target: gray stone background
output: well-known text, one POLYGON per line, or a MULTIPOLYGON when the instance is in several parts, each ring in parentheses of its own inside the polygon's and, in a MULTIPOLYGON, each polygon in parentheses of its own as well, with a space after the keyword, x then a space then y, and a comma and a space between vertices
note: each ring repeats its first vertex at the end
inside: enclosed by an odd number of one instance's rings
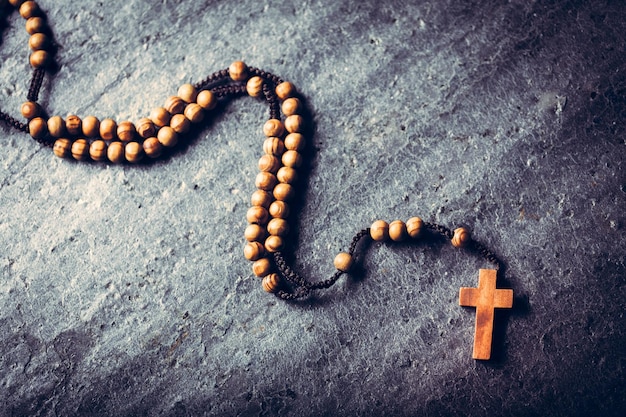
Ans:
MULTIPOLYGON (((498 286, 515 289, 515 308, 497 313, 493 361, 479 363, 471 358, 475 310, 458 306, 458 287, 475 285, 484 260, 436 241, 402 245, 370 245, 361 252, 361 273, 303 303, 289 304, 264 293, 242 254, 245 219, 261 149, 266 106, 249 98, 230 102, 175 155, 151 165, 111 166, 61 160, 23 134, 2 125, 0 168, 0 407, 3 415, 74 416, 300 415, 621 416, 626 411, 625 240, 626 177, 624 172, 626 95, 625 49, 626 9, 623 1, 299 1, 98 1, 40 0, 58 41, 58 72, 44 83, 41 102, 51 114, 108 117, 138 121, 185 82, 195 82, 239 58, 296 83, 312 114, 308 174, 301 187, 302 208, 295 223, 296 266, 314 280, 331 275, 334 253, 346 249, 352 235, 376 219, 405 219, 415 215, 453 227, 466 224, 506 265, 498 286)), ((0 55, 0 108, 17 115, 28 90, 27 38, 21 18, 14 12, 5 18, 0 55)))

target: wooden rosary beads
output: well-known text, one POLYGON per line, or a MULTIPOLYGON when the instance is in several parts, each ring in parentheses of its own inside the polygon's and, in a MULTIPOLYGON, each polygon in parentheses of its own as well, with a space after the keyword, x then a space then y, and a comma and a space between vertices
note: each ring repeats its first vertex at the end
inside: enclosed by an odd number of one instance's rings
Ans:
POLYGON ((495 281, 500 264, 496 256, 484 246, 472 239, 468 230, 462 227, 452 231, 443 226, 414 217, 405 222, 398 220, 388 223, 380 219, 355 235, 347 252, 341 252, 334 259, 335 273, 327 280, 311 282, 303 278, 290 267, 284 256, 285 241, 289 232, 290 203, 297 189, 298 170, 302 163, 302 153, 305 147, 303 105, 293 84, 269 73, 235 60, 228 69, 218 71, 199 83, 182 85, 175 96, 169 97, 162 107, 157 107, 146 117, 135 123, 128 121, 117 122, 109 118, 101 120, 94 116, 81 118, 76 115, 48 117, 37 100, 46 70, 53 62, 54 51, 51 33, 42 11, 35 1, 8 0, 26 21, 26 29, 30 36, 30 64, 34 70, 27 100, 21 107, 21 113, 29 121, 25 125, 0 110, 0 119, 17 129, 27 132, 37 141, 52 148, 55 155, 64 158, 122 163, 138 163, 146 157, 153 159, 161 157, 166 150, 173 148, 190 129, 204 120, 206 113, 215 110, 221 99, 246 95, 265 100, 269 107, 269 118, 263 126, 263 153, 258 162, 259 172, 255 179, 255 187, 246 216, 248 223, 244 233, 246 241, 243 251, 245 258, 251 261, 253 273, 262 279, 262 288, 287 301, 307 297, 311 291, 331 287, 342 274, 350 272, 355 262, 355 255, 359 242, 366 237, 378 242, 395 242, 423 237, 426 231, 450 240, 454 247, 467 248, 479 254, 496 267, 492 270, 480 270, 478 288, 460 288, 459 305, 477 307, 474 351, 474 359, 490 358, 494 308, 512 308, 513 291, 496 289, 495 281))

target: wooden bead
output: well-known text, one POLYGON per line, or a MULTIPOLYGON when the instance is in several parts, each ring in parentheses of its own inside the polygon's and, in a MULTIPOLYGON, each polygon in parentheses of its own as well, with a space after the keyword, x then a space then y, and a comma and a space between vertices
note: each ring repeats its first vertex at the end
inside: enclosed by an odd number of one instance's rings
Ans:
POLYGON ((134 163, 141 161, 144 155, 142 144, 135 142, 127 142, 125 148, 125 157, 129 162, 134 163))
POLYGON ((417 217, 411 217, 406 223, 407 231, 408 235, 412 238, 418 238, 421 233, 423 229, 423 222, 421 218, 417 217))
POLYGON ((287 150, 282 156, 282 161, 283 165, 288 166, 286 167, 296 168, 300 166, 302 162, 302 157, 300 153, 296 151, 291 150, 287 150))
POLYGON ((290 184, 286 183, 279 183, 274 187, 273 194, 275 199, 281 201, 289 201, 294 196, 295 192, 294 188, 290 184))
POLYGON ((261 172, 257 174, 255 180, 255 184, 258 189, 266 191, 271 191, 276 186, 277 180, 274 174, 267 172, 261 172))
POLYGON ((282 238, 279 236, 275 235, 271 235, 266 239, 265 244, 265 248, 268 252, 273 253, 277 252, 282 250, 284 246, 284 242, 282 238))
POLYGON ((85 137, 90 138, 98 137, 100 130, 100 123, 99 119, 94 116, 88 116, 83 119, 82 124, 82 132, 85 137))
POLYGON ((143 148, 146 155, 150 158, 157 158, 162 155, 163 149, 163 145, 159 141, 157 137, 151 137, 146 139, 143 143, 143 148))
POLYGON ((96 140, 91 143, 89 150, 89 154, 91 158, 95 161, 101 161, 106 160, 107 156, 107 143, 102 140, 96 140))
POLYGON ((157 132, 156 128, 154 124, 150 118, 143 118, 138 121, 136 128, 137 133, 141 138, 145 139, 156 136, 156 132, 157 132))
POLYGON ((281 161, 277 158, 271 155, 265 154, 260 158, 258 162, 258 166, 259 170, 265 172, 276 173, 281 166, 281 161))
POLYGON ((295 115, 288 116, 285 121, 284 124, 286 130, 291 133, 301 133, 304 129, 304 119, 301 115, 293 114, 295 115))
POLYGON ((285 129, 283 124, 280 120, 276 119, 270 119, 266 121, 263 127, 263 131, 266 137, 281 137, 284 133, 285 129))
POLYGON ((290 133, 284 138, 285 149, 292 150, 300 152, 304 149, 306 145, 306 141, 304 137, 301 133, 290 133))
POLYGON ((124 160, 125 149, 123 143, 119 141, 115 141, 110 143, 107 150, 107 157, 112 163, 117 164, 122 163, 124 160))
POLYGON ((71 155, 72 141, 66 138, 60 138, 55 141, 53 148, 53 151, 55 155, 61 158, 66 158, 71 155))
POLYGON ((246 216, 247 221, 252 224, 256 224, 263 225, 267 223, 269 216, 268 210, 263 207, 259 206, 253 206, 248 209, 246 216))
POLYGON ((25 27, 28 34, 32 35, 36 33, 42 33, 47 32, 48 28, 46 23, 44 19, 40 17, 30 17, 26 22, 25 27))
POLYGON ((111 140, 116 139, 117 123, 113 120, 109 118, 105 118, 107 119, 102 120, 100 124, 100 137, 105 140, 111 140))
POLYGON ((244 62, 240 61, 234 61, 229 67, 229 74, 232 80, 237 81, 245 81, 248 76, 248 70, 247 66, 244 62))
POLYGON ((172 147, 176 145, 178 141, 178 134, 169 126, 165 126, 158 130, 157 136, 158 140, 163 146, 168 147, 172 147))
POLYGON ((47 122, 49 133, 52 137, 59 138, 66 135, 65 122, 60 116, 52 116, 47 122))
POLYGON ((292 98, 288 98, 283 102, 281 107, 282 111, 285 115, 285 116, 289 116, 297 114, 301 111, 302 107, 301 103, 299 99, 294 97, 290 97, 292 98))
POLYGON ((276 273, 271 273, 262 278, 262 287, 266 292, 271 293, 275 293, 279 291, 281 283, 281 277, 276 273))
POLYGON ((66 129, 69 134, 72 135, 81 135, 82 133, 82 121, 78 116, 74 115, 68 115, 65 121, 66 125, 66 129))
POLYGON ((252 206, 258 206, 268 208, 272 202, 273 198, 272 194, 266 191, 262 190, 257 190, 252 194, 251 201, 252 206))
POLYGON ((281 218, 272 218, 267 225, 267 230, 270 235, 280 236, 283 237, 287 235, 289 231, 289 227, 288 223, 285 219, 281 218))
POLYGON ((211 110, 215 108, 217 104, 217 99, 211 91, 207 90, 203 90, 198 93, 196 100, 197 104, 201 106, 204 110, 211 110))
POLYGON ((35 1, 24 1, 19 8, 19 12, 20 14, 24 19, 28 19, 37 15, 40 14, 41 11, 38 5, 35 1))
POLYGON ((184 84, 179 87, 177 94, 177 96, 187 103, 190 103, 195 102, 197 97, 198 93, 195 87, 191 84, 184 84))
POLYGON ((71 150, 72 155, 74 159, 82 161, 88 157, 89 153, 89 144, 86 139, 76 139, 72 145, 71 150))
POLYGON ((25 0, 8 0, 9 4, 10 4, 15 7, 18 8, 23 4, 25 0))
POLYGON ((188 132, 191 126, 190 120, 182 114, 176 114, 172 116, 170 122, 170 126, 176 133, 182 134, 188 132))
POLYGON ((294 85, 290 82, 288 80, 277 85, 275 89, 275 92, 277 96, 280 100, 285 100, 289 98, 294 96, 296 93, 296 89, 294 85))
POLYGON ((371 238, 375 241, 386 241, 389 237, 389 224, 383 220, 377 220, 371 225, 370 230, 370 234, 371 238))
POLYGON ((24 117, 29 120, 34 118, 40 115, 41 111, 41 108, 39 104, 35 102, 29 101, 26 102, 21 105, 21 112, 24 117))
POLYGON ((389 236, 391 240, 396 241, 403 241, 407 236, 407 230, 406 225, 403 221, 399 220, 395 220, 389 224, 389 236))
POLYGON ((282 183, 293 184, 298 181, 298 176, 297 172, 294 168, 283 166, 278 171, 276 175, 279 182, 282 183))
POLYGON ((459 248, 466 246, 470 242, 471 238, 470 232, 464 227, 461 227, 454 230, 454 234, 451 241, 453 246, 459 248))
POLYGON ((284 152, 285 147, 282 139, 275 137, 269 137, 264 140, 263 146, 263 150, 267 155, 281 156, 284 152))
POLYGON ((246 227, 244 232, 244 236, 246 240, 251 242, 254 241, 261 241, 266 237, 266 232, 265 228, 257 224, 251 224, 246 227))
POLYGON ((36 117, 31 120, 28 125, 29 127, 29 132, 31 136, 35 139, 41 139, 45 138, 48 134, 47 121, 40 117, 36 117))
POLYGON ((49 38, 45 34, 41 33, 35 33, 29 37, 29 45, 30 49, 34 51, 41 50, 45 50, 50 46, 49 38))
POLYGON ((193 123, 201 123, 204 119, 204 111, 202 107, 196 103, 189 103, 185 109, 184 113, 185 117, 193 123))
POLYGON ((156 126, 161 127, 166 126, 170 123, 171 115, 164 107, 157 107, 151 111, 150 115, 150 119, 156 126))
POLYGON ((130 142, 135 138, 136 130, 135 126, 132 122, 128 121, 123 121, 118 124, 117 131, 117 136, 121 141, 126 142, 130 142))
POLYGON ((265 249, 263 245, 259 242, 249 242, 245 245, 244 250, 244 257, 248 260, 255 261, 261 259, 265 254, 265 249))
POLYGON ((170 96, 166 101, 164 107, 171 115, 184 113, 183 112, 186 106, 186 104, 180 97, 174 96, 170 96))
POLYGON ((349 272, 352 267, 353 263, 353 257, 349 253, 341 252, 334 257, 334 265, 336 269, 342 272, 349 272))
POLYGON ((274 218, 279 218, 284 219, 288 217, 290 212, 288 204, 283 201, 275 201, 270 204, 269 210, 269 214, 274 218))
POLYGON ((32 52, 30 56, 30 65, 34 68, 41 68, 46 67, 50 60, 50 55, 47 51, 43 50, 37 50, 32 52))
POLYGON ((261 277, 265 276, 272 272, 272 265, 268 258, 261 258, 253 263, 252 270, 253 268, 253 272, 256 276, 261 277))
POLYGON ((261 97, 263 94, 263 87, 264 81, 262 77, 257 76, 253 76, 247 81, 246 85, 246 89, 249 96, 254 97, 261 97))

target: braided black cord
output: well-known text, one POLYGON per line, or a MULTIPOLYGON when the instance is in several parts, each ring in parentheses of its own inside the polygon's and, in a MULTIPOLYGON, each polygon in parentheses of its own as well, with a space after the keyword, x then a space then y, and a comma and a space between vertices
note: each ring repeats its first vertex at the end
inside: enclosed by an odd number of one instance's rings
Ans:
POLYGON ((212 88, 210 91, 214 94, 219 98, 223 98, 229 96, 235 96, 242 95, 247 93, 245 85, 225 85, 212 88))
POLYGON ((451 230, 444 226, 438 224, 426 222, 424 222, 424 226, 429 229, 435 232, 436 232, 450 240, 453 238, 454 234, 451 230))
POLYGON ((283 82, 283 80, 279 77, 275 75, 255 67, 248 67, 249 74, 253 75, 254 76, 259 76, 269 81, 276 86, 277 85, 283 82))
POLYGON ((215 72, 207 77, 203 80, 193 85, 198 90, 206 89, 210 85, 218 83, 223 82, 229 79, 229 74, 228 69, 224 69, 215 72))
POLYGON ((270 88, 270 87, 267 83, 263 83, 263 92, 265 96, 267 102, 269 106, 270 119, 276 119, 280 120, 281 116, 280 104, 276 95, 274 88, 270 88))
POLYGON ((40 90, 42 85, 45 74, 44 68, 38 68, 33 71, 29 91, 27 97, 27 101, 37 102, 39 97, 40 90))
POLYGON ((10 126, 14 128, 23 132, 27 133, 29 132, 29 128, 27 124, 23 123, 20 122, 8 114, 2 111, 0 111, 0 120, 2 120, 10 126))

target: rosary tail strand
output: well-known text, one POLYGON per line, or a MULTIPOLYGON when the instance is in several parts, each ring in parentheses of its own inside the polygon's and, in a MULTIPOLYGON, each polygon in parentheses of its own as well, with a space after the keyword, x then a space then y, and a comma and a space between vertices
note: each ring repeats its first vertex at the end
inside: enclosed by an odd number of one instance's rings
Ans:
POLYGON ((30 85, 29 91, 27 96, 27 100, 33 102, 38 102, 39 95, 42 85, 45 74, 44 68, 36 68, 33 72, 30 85))

